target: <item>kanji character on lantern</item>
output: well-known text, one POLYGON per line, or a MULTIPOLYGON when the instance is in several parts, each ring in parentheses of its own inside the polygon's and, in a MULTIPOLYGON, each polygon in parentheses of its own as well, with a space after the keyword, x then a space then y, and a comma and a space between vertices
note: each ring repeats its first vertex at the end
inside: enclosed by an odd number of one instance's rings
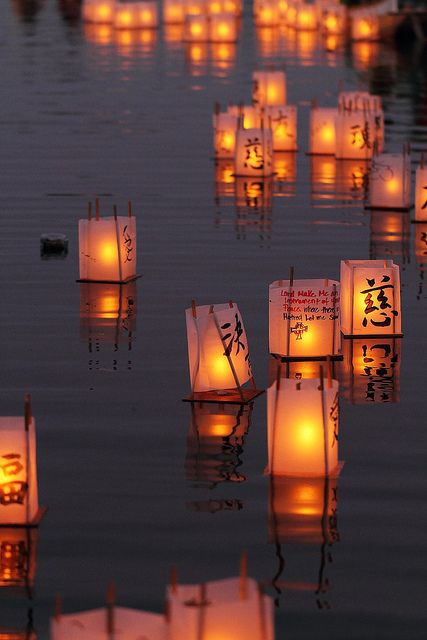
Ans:
POLYGON ((286 105, 286 76, 285 71, 254 71, 252 75, 252 97, 254 104, 261 106, 281 106, 286 105))
POLYGON ((297 106, 267 106, 264 113, 272 131, 273 151, 297 151, 297 106))
POLYGON ((214 137, 214 144, 215 156, 218 158, 234 158, 235 150, 236 134, 238 123, 238 116, 227 113, 220 112, 218 107, 214 113, 213 117, 214 137))
POLYGON ((315 154, 334 155, 336 151, 336 121, 338 112, 336 108, 321 108, 313 106, 310 113, 310 127, 309 154, 315 154))
POLYGON ((415 222, 427 222, 427 166, 424 165, 424 157, 422 157, 420 165, 416 168, 415 191, 415 222))
POLYGON ((267 177, 273 174, 273 148, 272 133, 270 129, 260 127, 248 129, 238 128, 236 136, 235 159, 235 173, 239 176, 254 176, 267 177))
POLYGON ((100 24, 110 24, 113 22, 116 8, 116 0, 83 0, 82 12, 83 21, 100 24))

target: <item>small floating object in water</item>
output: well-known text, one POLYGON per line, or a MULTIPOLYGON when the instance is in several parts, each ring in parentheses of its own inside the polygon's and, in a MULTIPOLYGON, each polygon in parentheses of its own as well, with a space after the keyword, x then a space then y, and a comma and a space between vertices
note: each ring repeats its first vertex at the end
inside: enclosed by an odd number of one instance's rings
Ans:
POLYGON ((42 234, 40 238, 40 253, 42 258, 47 259, 51 257, 60 258, 65 258, 68 254, 68 239, 66 235, 58 233, 52 233, 50 234, 42 234))

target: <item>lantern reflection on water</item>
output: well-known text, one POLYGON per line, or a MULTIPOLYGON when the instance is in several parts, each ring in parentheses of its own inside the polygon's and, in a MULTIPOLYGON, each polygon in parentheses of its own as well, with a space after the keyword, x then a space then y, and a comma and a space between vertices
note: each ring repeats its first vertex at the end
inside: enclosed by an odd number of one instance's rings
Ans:
POLYGON ((408 212, 372 210, 370 216, 370 259, 374 259, 389 258, 393 256, 398 256, 403 258, 403 262, 409 260, 410 221, 408 212))
POLYGON ((254 104, 261 106, 281 106, 286 105, 287 96, 286 87, 286 78, 285 71, 254 71, 252 75, 252 97, 254 104))
POLYGON ((238 212, 245 210, 262 213, 267 213, 272 211, 272 199, 273 183, 272 178, 259 179, 255 178, 237 177, 235 184, 235 205, 238 212))
POLYGON ((123 29, 158 28, 157 2, 144 1, 134 2, 123 2, 116 5, 114 16, 114 24, 115 28, 123 29))
POLYGON ((186 475, 187 479, 200 486, 208 484, 211 488, 222 482, 241 482, 246 479, 240 469, 242 464, 241 455, 243 451, 244 438, 248 433, 253 404, 245 405, 225 405, 221 403, 192 403, 192 417, 187 440, 186 475))
POLYGON ((337 115, 338 111, 334 108, 320 108, 313 105, 310 114, 310 129, 309 154, 315 154, 334 155, 336 151, 336 136, 335 132, 337 115))
POLYGON ((383 337, 379 338, 356 338, 345 340, 343 346, 344 360, 341 370, 341 380, 343 387, 343 398, 347 401, 354 404, 375 403, 391 403, 399 401, 401 350, 401 339, 383 337))
POLYGON ((255 26, 268 27, 277 26, 280 21, 280 11, 276 0, 255 0, 253 7, 255 26))
POLYGON ((374 337, 378 335, 401 336, 400 295, 400 273, 399 266, 394 264, 392 260, 346 260, 341 262, 341 302, 340 306, 341 318, 341 331, 346 336, 370 336, 374 337))
POLYGON ((269 287, 269 349, 271 353, 291 358, 299 358, 310 359, 318 357, 338 356, 340 352, 339 297, 339 282, 326 279, 315 279, 313 280, 279 280, 272 283, 269 287))
POLYGON ((331 379, 325 382, 322 377, 315 379, 294 380, 281 377, 281 366, 279 365, 276 381, 269 387, 267 394, 268 450, 268 473, 273 476, 321 477, 337 474, 339 470, 338 457, 338 427, 339 421, 338 382, 331 379))
POLYGON ((242 318, 236 304, 231 301, 227 304, 196 306, 194 301, 191 308, 186 310, 187 338, 191 387, 192 393, 186 400, 193 401, 205 401, 241 403, 245 404, 262 392, 256 389, 251 368, 248 344, 242 318), (243 389, 243 385, 250 381, 253 389, 243 389))
POLYGON ((109 24, 113 23, 116 6, 116 0, 83 0, 82 11, 82 16, 84 21, 102 24, 109 24))
POLYGON ((230 197, 234 195, 234 185, 236 179, 234 173, 234 162, 226 159, 222 160, 218 158, 215 162, 215 198, 218 205, 220 197, 230 197))
POLYGON ((355 41, 374 41, 380 39, 380 27, 379 16, 372 12, 364 11, 353 12, 351 19, 351 38, 355 41))
POLYGON ((346 7, 339 4, 331 4, 330 6, 326 6, 322 11, 321 16, 321 25, 325 33, 332 35, 339 35, 345 32, 347 18, 346 7))
POLYGON ((90 207, 88 219, 80 219, 79 224, 79 247, 80 281, 85 282, 89 281, 123 283, 137 278, 136 269, 136 223, 135 218, 131 213, 131 208, 129 204, 128 216, 118 216, 99 218, 99 204, 97 200, 96 207, 96 218, 92 219, 90 207))
POLYGON ((0 526, 0 587, 8 587, 25 589, 30 595, 34 586, 36 566, 36 553, 38 534, 37 528, 33 527, 16 527, 10 528, 6 526, 0 526))
POLYGON ((239 577, 207 582, 199 585, 171 585, 168 590, 169 640, 273 640, 274 634, 272 598, 264 595, 256 581, 244 575, 239 577))
POLYGON ((240 127, 237 131, 236 136, 235 159, 235 172, 237 176, 248 176, 267 177, 272 175, 273 171, 273 142, 271 129, 262 127, 256 128, 244 129, 240 127))
POLYGON ((427 168, 424 164, 424 158, 422 158, 421 163, 416 169, 415 190, 415 222, 427 222, 427 168))
POLYGON ((297 151, 297 106, 288 106, 270 106, 266 107, 265 112, 266 117, 272 131, 273 151, 297 151))
POLYGON ((369 208, 401 210, 408 210, 410 207, 411 170, 410 161, 410 156, 406 148, 402 154, 382 154, 374 157, 372 162, 369 181, 369 208))

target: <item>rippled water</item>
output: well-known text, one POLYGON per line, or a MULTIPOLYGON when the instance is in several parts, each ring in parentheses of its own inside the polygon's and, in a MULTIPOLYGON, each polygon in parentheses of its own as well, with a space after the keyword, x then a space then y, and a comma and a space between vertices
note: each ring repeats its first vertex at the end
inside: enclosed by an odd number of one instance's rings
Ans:
POLYGON ((339 86, 365 88, 382 95, 386 118, 386 149, 397 150, 405 140, 412 142, 414 166, 427 141, 426 50, 418 46, 354 45, 290 31, 255 32, 247 3, 238 44, 224 53, 212 47, 185 47, 173 29, 124 37, 66 20, 52 0, 29 20, 17 11, 25 2, 0 3, 1 104, 0 247, 1 415, 20 414, 23 392, 31 392, 38 433, 38 466, 41 502, 50 508, 39 530, 36 587, 33 603, 3 590, 0 597, 0 626, 25 627, 29 607, 39 638, 46 638, 56 592, 63 595, 65 612, 93 608, 103 603, 107 581, 116 581, 119 604, 161 612, 170 565, 178 565, 180 582, 203 582, 237 574, 241 549, 249 551, 249 572, 279 601, 275 614, 276 638, 418 639, 425 636, 426 524, 425 372, 427 365, 425 327, 426 299, 420 229, 409 222, 412 214, 371 214, 363 208, 363 184, 345 162, 306 157, 309 104, 314 97, 324 106, 335 106, 339 86), (222 447, 194 441, 191 406, 180 401, 189 390, 184 311, 193 297, 202 304, 236 299, 245 320, 258 387, 268 385, 268 341, 267 285, 294 267, 298 277, 339 277, 340 259, 392 257, 402 268, 404 336, 401 346, 401 367, 388 402, 365 402, 365 390, 349 392, 344 363, 334 365, 342 384, 340 458, 347 461, 338 482, 338 534, 327 544, 306 544, 280 536, 269 511, 271 487, 263 472, 267 459, 265 395, 255 401, 247 433, 222 447), (271 186, 273 211, 247 211, 212 160, 211 116, 214 103, 249 101, 252 70, 267 64, 287 65, 289 102, 299 107, 299 153, 283 156, 280 173, 271 186), (74 282, 78 274, 77 223, 96 194, 109 212, 115 202, 123 212, 130 198, 137 216, 140 278, 136 285, 137 323, 130 342, 124 335, 115 348, 115 327, 100 336, 81 315, 81 286, 74 282), (54 231, 69 235, 70 253, 64 260, 40 259, 39 236, 54 231))

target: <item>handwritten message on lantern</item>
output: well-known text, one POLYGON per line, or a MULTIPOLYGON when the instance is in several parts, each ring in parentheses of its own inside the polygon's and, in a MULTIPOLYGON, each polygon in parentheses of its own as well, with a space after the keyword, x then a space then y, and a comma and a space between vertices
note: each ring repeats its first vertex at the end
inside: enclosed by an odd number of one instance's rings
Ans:
POLYGON ((269 326, 270 352, 291 357, 320 357, 339 353, 340 344, 339 329, 339 296, 340 286, 338 282, 331 280, 315 279, 313 280, 295 280, 291 286, 289 281, 274 281, 269 288, 269 326))

